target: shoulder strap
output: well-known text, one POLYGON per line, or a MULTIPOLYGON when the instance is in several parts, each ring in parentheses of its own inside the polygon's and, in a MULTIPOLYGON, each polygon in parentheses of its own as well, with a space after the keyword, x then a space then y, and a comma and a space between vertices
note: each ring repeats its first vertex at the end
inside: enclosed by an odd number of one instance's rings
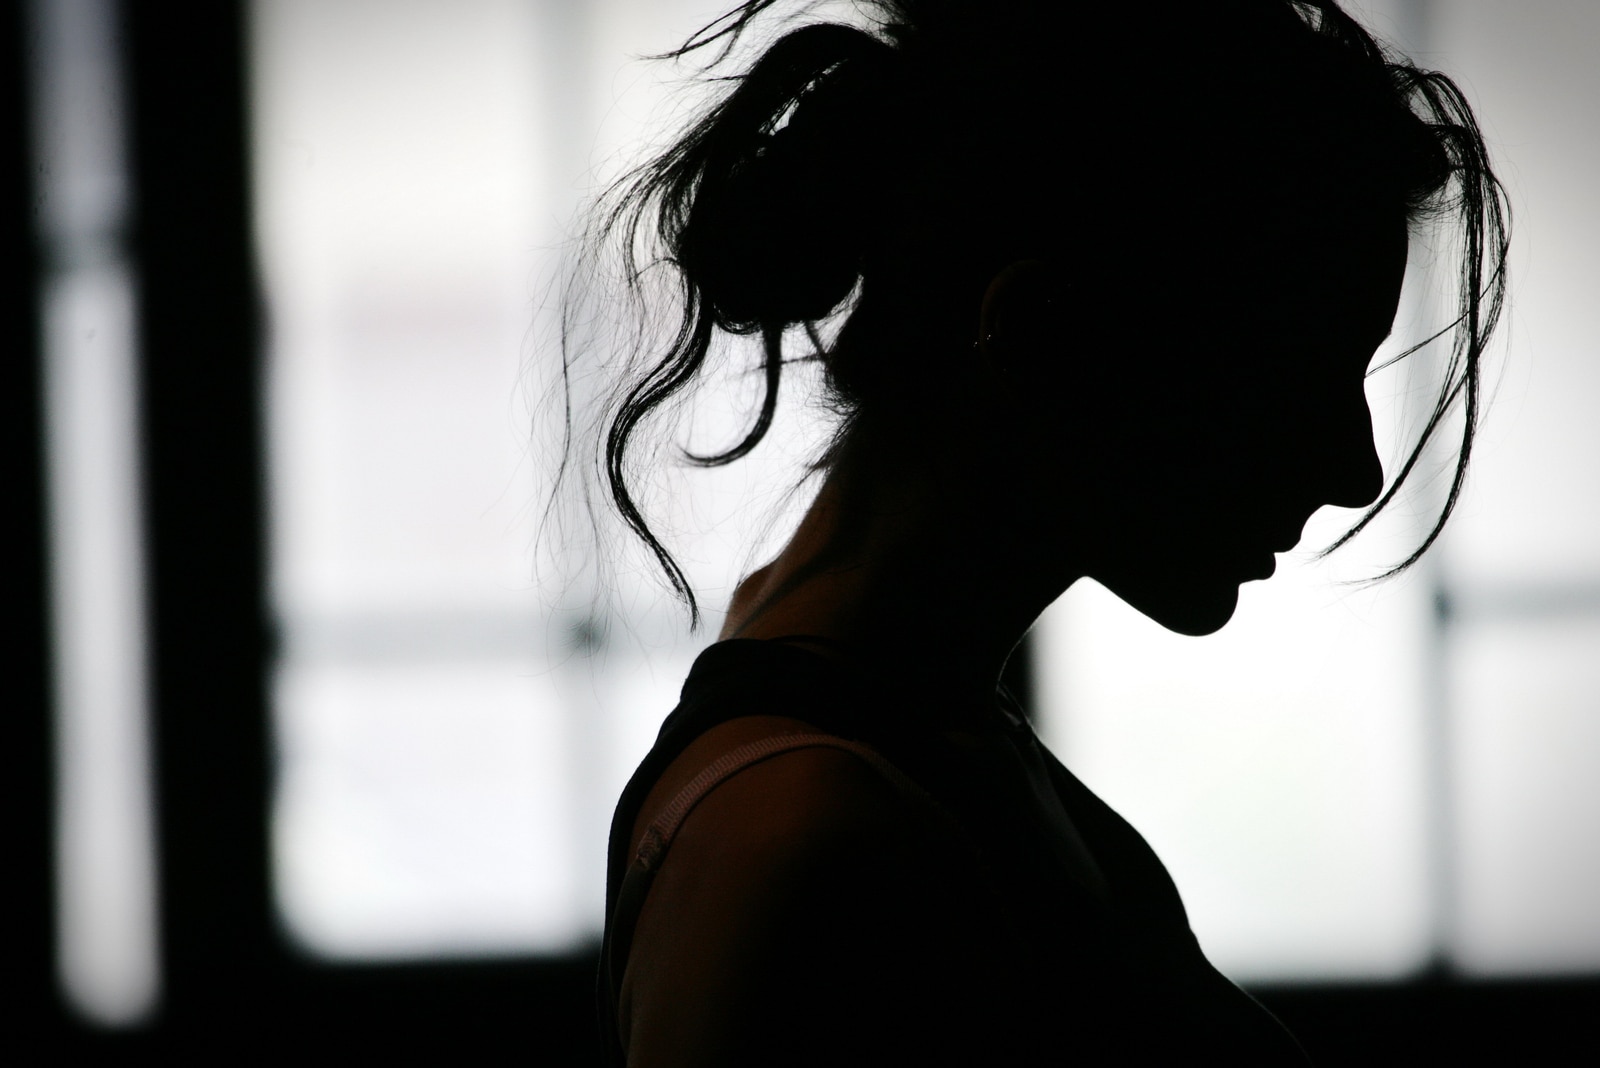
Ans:
POLYGON ((802 748, 835 748, 855 754, 903 791, 922 796, 923 790, 869 746, 833 735, 805 733, 777 735, 740 746, 714 761, 684 786, 646 829, 629 867, 654 872, 689 813, 715 788, 741 771, 774 756, 802 748))
POLYGON ((612 1064, 622 1064, 616 1028, 618 997, 636 925, 654 878, 674 838, 691 812, 712 790, 740 772, 777 755, 805 748, 834 748, 855 754, 901 791, 931 809, 954 828, 954 822, 928 793, 869 745, 822 732, 775 735, 743 745, 716 759, 682 788, 648 826, 631 858, 606 929, 600 966, 601 1003, 606 1006, 601 1023, 612 1064))

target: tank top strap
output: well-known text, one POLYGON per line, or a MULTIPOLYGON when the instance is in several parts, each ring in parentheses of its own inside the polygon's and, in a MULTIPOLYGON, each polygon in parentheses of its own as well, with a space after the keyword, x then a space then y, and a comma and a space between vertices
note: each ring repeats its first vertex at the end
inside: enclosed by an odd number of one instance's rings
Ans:
POLYGON ((631 860, 630 867, 654 872, 689 814, 715 788, 745 769, 781 754, 804 748, 834 748, 855 754, 899 789, 914 796, 926 796, 916 784, 875 750, 865 744, 833 735, 818 733, 797 733, 771 736, 740 746, 713 761, 677 793, 645 830, 631 860))

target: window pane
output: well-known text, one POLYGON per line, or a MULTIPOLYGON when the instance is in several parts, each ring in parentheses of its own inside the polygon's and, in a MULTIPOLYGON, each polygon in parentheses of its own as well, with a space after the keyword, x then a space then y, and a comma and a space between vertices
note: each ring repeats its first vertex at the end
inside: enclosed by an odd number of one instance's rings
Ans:
POLYGON ((1452 652, 1460 853, 1459 945, 1461 962, 1475 972, 1532 973, 1600 970, 1600 616, 1585 619, 1511 620, 1462 623, 1452 652))
POLYGON ((1050 610, 1037 628, 1044 738, 1071 769, 1146 836, 1173 874, 1202 944, 1218 967, 1236 979, 1397 976, 1421 965, 1430 947, 1429 881, 1420 686, 1425 603, 1413 584, 1355 596, 1330 585, 1327 569, 1302 567, 1244 587, 1235 619, 1217 635, 1196 639, 1166 632, 1087 579, 1050 610))
POLYGON ((1600 169, 1600 130, 1591 108, 1600 95, 1600 65, 1595 62, 1596 42, 1600 42, 1600 4, 1563 2, 1505 4, 1486 0, 1456 0, 1429 5, 1439 66, 1457 75, 1479 111, 1481 124, 1497 154, 1515 211, 1508 357, 1487 413, 1482 445, 1475 453, 1472 491, 1451 538, 1450 559, 1465 580, 1600 585, 1600 421, 1592 414, 1600 391, 1600 359, 1596 359, 1593 304, 1600 273, 1594 250, 1600 238, 1600 202, 1593 194, 1593 177, 1600 169))
POLYGON ((291 928, 302 943, 322 953, 348 958, 566 949, 579 929, 573 870, 570 746, 561 706, 547 677, 534 676, 527 661, 490 660, 451 663, 299 661, 281 672, 276 689, 283 767, 273 816, 279 896, 291 928))
POLYGON ((554 236, 539 207, 549 185, 540 157, 542 124, 533 19, 525 4, 289 3, 261 4, 256 17, 256 136, 261 236, 272 311, 271 393, 275 595, 288 613, 372 612, 391 608, 517 612, 530 602, 516 521, 529 490, 515 478, 528 431, 517 388, 540 261, 534 249, 554 236))
POLYGON ((149 753, 143 571, 140 529, 134 281, 125 264, 113 263, 63 272, 44 290, 44 366, 51 529, 57 764, 57 860, 59 965, 65 990, 77 1010, 101 1025, 128 1026, 144 1022, 155 1012, 159 994, 156 863, 149 753))
POLYGON ((345 958, 554 949, 577 935, 567 726, 552 677, 535 659, 544 639, 526 551, 529 483, 518 475, 529 432, 517 389, 543 246, 552 243, 549 99, 539 79, 540 28, 533 3, 289 2, 258 4, 253 13, 258 216, 272 327, 268 389, 272 504, 272 590, 285 650, 275 690, 280 763, 274 823, 276 892, 288 927, 309 951, 345 958))
POLYGON ((48 492, 56 763, 55 830, 57 967, 71 1008, 102 1027, 145 1025, 159 1010, 161 977, 156 841, 149 747, 144 524, 142 516, 136 271, 127 254, 130 187, 126 163, 119 25, 125 14, 113 0, 36 0, 22 7, 29 40, 36 193, 34 220, 44 266, 40 298, 44 444, 48 492))

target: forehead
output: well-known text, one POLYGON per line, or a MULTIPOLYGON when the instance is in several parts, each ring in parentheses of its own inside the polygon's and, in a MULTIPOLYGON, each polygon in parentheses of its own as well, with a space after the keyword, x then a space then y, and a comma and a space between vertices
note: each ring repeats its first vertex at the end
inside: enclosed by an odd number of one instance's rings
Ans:
POLYGON ((1256 315, 1278 320, 1314 318, 1322 328, 1340 325, 1375 343, 1387 334, 1398 304, 1407 258, 1409 233, 1403 215, 1345 212, 1309 213, 1297 218, 1280 218, 1254 233, 1219 234, 1213 266, 1215 284, 1256 306, 1256 315))
POLYGON ((1341 218, 1324 225, 1287 232, 1280 246, 1278 269, 1269 273, 1265 285, 1280 289, 1290 308, 1329 312, 1371 320, 1379 340, 1387 333, 1397 307, 1407 259, 1408 230, 1403 219, 1341 218))

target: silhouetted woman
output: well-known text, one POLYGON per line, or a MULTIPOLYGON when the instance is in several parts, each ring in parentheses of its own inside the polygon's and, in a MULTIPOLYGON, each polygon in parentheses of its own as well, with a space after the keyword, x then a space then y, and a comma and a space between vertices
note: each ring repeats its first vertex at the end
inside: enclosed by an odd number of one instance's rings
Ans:
MULTIPOLYGON (((1504 202, 1470 111, 1450 80, 1403 63, 1330 2, 1259 0, 1077 4, 1051 0, 862 0, 860 27, 794 18, 684 137, 615 190, 598 219, 598 240, 619 237, 632 285, 666 265, 681 284, 681 327, 661 351, 647 351, 606 417, 601 458, 612 500, 695 613, 689 583, 635 504, 630 456, 641 422, 695 381, 717 331, 760 337, 766 396, 747 438, 703 464, 733 463, 760 441, 772 422, 787 337, 808 336, 841 421, 815 502, 782 552, 738 585, 720 641, 699 657, 656 744, 624 792, 613 820, 600 1007, 611 1059, 629 1065, 1299 1063, 1304 1054, 1277 1021, 1214 970, 1198 948, 1171 880, 1143 839, 1043 749, 997 682, 1009 655, 1044 608, 1085 575, 1175 632, 1208 634, 1229 621, 1241 582, 1268 577, 1319 506, 1383 508, 1414 469, 1416 451, 1385 486, 1362 384, 1395 315, 1412 227, 1443 216, 1461 231, 1460 318, 1425 443, 1460 405, 1465 429, 1448 504, 1408 567, 1436 537, 1460 487, 1478 414, 1479 360, 1504 290, 1504 202)), ((774 0, 751 0, 672 53, 731 52, 776 14, 774 0)))

